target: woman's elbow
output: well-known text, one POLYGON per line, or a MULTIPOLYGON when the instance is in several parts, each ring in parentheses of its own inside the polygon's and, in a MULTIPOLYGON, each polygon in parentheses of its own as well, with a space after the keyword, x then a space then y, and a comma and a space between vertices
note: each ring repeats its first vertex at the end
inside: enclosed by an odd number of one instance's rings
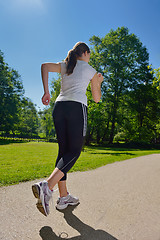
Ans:
POLYGON ((42 63, 41 66, 41 70, 45 70, 43 69, 47 70, 47 64, 46 63, 42 63))

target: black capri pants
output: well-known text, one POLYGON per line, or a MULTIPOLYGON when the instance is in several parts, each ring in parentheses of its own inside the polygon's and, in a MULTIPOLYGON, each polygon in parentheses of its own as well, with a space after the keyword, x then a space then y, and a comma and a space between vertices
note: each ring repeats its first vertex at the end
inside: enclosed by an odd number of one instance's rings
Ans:
POLYGON ((55 166, 56 167, 64 173, 64 175, 60 181, 64 181, 67 177, 67 173, 73 166, 80 155, 84 141, 84 138, 86 134, 87 124, 87 106, 79 102, 73 101, 57 101, 54 106, 53 111, 53 119, 55 127, 59 149, 58 155, 55 166))

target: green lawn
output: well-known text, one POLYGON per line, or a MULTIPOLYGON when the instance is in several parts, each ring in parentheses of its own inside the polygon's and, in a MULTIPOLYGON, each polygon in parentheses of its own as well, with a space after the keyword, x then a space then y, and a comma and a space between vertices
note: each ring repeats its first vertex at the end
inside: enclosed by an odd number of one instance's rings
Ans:
MULTIPOLYGON (((51 173, 54 167, 58 149, 57 143, 43 143, 31 142, 29 143, 13 143, 4 145, 0 145, 0 186, 14 184, 20 182, 46 177, 51 173)), ((114 148, 97 147, 91 146, 93 147, 85 147, 84 152, 82 152, 80 157, 74 166, 71 171, 84 171, 96 168, 107 164, 132 158, 144 155, 155 153, 160 153, 160 150, 146 150, 114 148)))

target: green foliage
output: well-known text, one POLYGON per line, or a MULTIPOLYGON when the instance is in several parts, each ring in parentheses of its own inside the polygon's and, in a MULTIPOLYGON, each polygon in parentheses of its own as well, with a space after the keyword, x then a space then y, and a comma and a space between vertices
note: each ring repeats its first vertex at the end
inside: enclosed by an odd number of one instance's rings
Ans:
MULTIPOLYGON (((153 85, 154 86, 159 90, 160 90, 160 68, 156 69, 151 70, 151 73, 154 74, 153 85)), ((148 66, 149 68, 150 70, 150 66, 148 66)))
POLYGON ((53 78, 53 80, 51 82, 51 99, 50 106, 53 107, 54 103, 60 92, 61 84, 61 75, 59 74, 57 74, 58 77, 57 78, 53 78))
MULTIPOLYGON (((92 46, 91 59, 90 63, 97 71, 102 73, 104 77, 104 81, 102 85, 102 101, 103 109, 98 110, 99 106, 98 105, 96 115, 101 119, 103 114, 105 118, 105 124, 100 121, 99 128, 99 133, 103 128, 104 135, 103 133, 98 141, 103 142, 105 141, 113 144, 114 136, 116 141, 120 136, 127 141, 147 141, 151 142, 155 139, 157 122, 159 118, 159 103, 160 97, 153 86, 153 74, 148 67, 149 63, 149 55, 146 48, 134 34, 130 33, 128 29, 124 27, 122 27, 115 30, 111 30, 106 36, 101 38, 94 35, 90 40, 92 46)), ((92 136, 96 135, 97 128, 92 132, 92 136)))
POLYGON ((0 50, 0 96, 1 100, 0 107, 0 131, 4 131, 4 132, 8 133, 15 130, 15 125, 18 121, 18 115, 19 107, 24 91, 20 76, 17 71, 8 67, 8 66, 4 61, 3 54, 0 50))
POLYGON ((37 111, 33 103, 29 99, 24 97, 24 91, 22 83, 20 76, 16 70, 9 68, 7 64, 4 61, 3 53, 0 50, 0 96, 1 100, 0 105, 0 130, 4 135, 8 135, 10 134, 14 135, 18 135, 30 137, 37 136, 38 118, 37 111))
POLYGON ((124 99, 120 102, 118 110, 118 118, 116 128, 116 134, 114 140, 118 141, 123 140, 126 142, 135 141, 133 142, 145 141, 146 143, 155 142, 158 140, 158 129, 157 124, 159 120, 160 113, 160 109, 159 105, 160 95, 157 89, 150 84, 143 84, 138 86, 134 91, 131 91, 124 95, 124 99))
POLYGON ((19 113, 19 122, 17 128, 17 129, 21 136, 30 137, 37 136, 38 134, 38 116, 37 111, 34 104, 32 102, 29 98, 23 98, 23 100, 21 102, 21 107, 19 113))
POLYGON ((99 145, 101 138, 103 138, 106 133, 107 126, 106 125, 106 119, 108 118, 107 109, 107 104, 101 101, 98 104, 93 101, 92 96, 90 84, 87 89, 87 93, 86 93, 88 101, 88 121, 87 132, 85 141, 86 145, 88 145, 95 140, 99 145))
POLYGON ((52 112, 51 107, 48 107, 46 108, 42 111, 39 112, 39 117, 40 115, 39 122, 40 126, 39 127, 39 133, 43 133, 45 135, 42 135, 48 139, 52 138, 50 137, 55 137, 55 132, 52 116, 52 112))

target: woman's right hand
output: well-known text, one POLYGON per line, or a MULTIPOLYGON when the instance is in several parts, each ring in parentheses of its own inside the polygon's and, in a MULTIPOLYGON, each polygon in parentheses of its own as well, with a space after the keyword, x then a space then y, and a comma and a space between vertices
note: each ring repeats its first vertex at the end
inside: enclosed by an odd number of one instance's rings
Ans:
POLYGON ((42 98, 42 102, 44 105, 48 105, 50 101, 50 95, 48 91, 46 94, 45 92, 42 98))

